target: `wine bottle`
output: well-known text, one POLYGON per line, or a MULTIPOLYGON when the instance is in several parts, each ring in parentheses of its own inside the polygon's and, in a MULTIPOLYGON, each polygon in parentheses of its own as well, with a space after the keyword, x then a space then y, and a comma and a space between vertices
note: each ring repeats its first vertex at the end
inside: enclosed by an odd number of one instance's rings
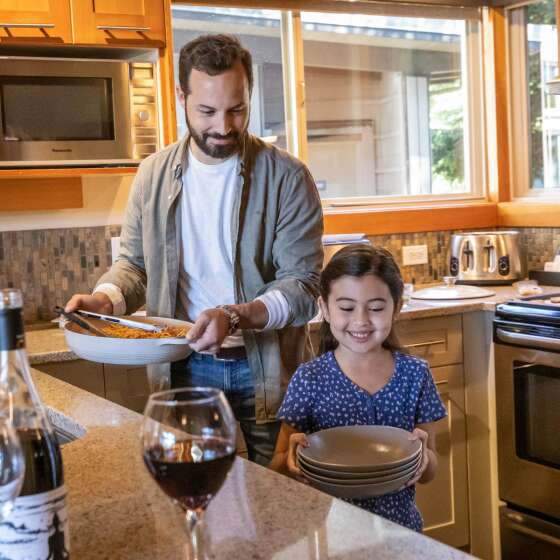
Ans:
POLYGON ((25 345, 21 291, 13 289, 0 290, 0 414, 7 416, 18 434, 25 459, 25 475, 22 489, 11 514, 0 523, 0 557, 12 560, 25 560, 69 559, 69 546, 68 519, 61 452, 51 424, 32 380, 25 345))

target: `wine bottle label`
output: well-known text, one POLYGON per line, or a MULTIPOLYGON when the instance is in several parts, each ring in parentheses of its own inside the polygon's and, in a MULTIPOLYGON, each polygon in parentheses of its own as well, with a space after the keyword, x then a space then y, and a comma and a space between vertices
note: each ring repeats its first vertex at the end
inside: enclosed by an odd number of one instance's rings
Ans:
POLYGON ((6 351, 17 350, 25 347, 24 329, 23 318, 21 309, 2 309, 0 312, 0 351, 6 351))
POLYGON ((68 526, 68 515, 66 505, 67 488, 63 485, 52 491, 20 497, 16 499, 13 511, 0 524, 0 560, 58 560, 69 559, 70 544, 68 526))

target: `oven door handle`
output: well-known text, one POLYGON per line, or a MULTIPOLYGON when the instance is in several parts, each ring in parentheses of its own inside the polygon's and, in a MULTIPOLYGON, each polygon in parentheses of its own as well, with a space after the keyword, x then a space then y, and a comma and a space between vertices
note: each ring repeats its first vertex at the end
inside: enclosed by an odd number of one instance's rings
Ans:
POLYGON ((560 339, 551 338, 513 332, 498 328, 496 331, 497 338, 503 342, 510 343, 527 347, 539 347, 554 350, 560 350, 560 339))
POLYGON ((551 535, 546 534, 518 523, 515 519, 518 516, 510 514, 506 516, 510 525, 508 526, 511 530, 540 541, 545 542, 553 546, 560 548, 560 539, 557 538, 551 535))

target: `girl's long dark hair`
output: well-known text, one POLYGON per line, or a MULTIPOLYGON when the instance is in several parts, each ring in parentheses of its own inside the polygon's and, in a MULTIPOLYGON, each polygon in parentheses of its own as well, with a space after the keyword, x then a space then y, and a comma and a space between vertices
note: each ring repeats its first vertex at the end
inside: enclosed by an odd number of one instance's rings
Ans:
MULTIPOLYGON (((394 305, 395 312, 400 310, 403 292, 403 281, 398 266, 390 252, 383 248, 364 244, 353 244, 347 246, 335 253, 322 272, 320 279, 320 294, 326 305, 332 283, 336 280, 344 276, 362 277, 368 275, 378 276, 388 286, 394 305)), ((338 342, 332 334, 329 323, 323 318, 320 329, 320 354, 336 349, 338 342)), ((381 346, 392 351, 402 350, 395 333, 393 324, 390 333, 381 346)))

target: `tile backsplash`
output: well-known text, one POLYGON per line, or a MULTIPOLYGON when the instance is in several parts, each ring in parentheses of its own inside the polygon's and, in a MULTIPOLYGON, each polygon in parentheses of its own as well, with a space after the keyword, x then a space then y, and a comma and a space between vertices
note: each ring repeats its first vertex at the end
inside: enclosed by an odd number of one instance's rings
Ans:
POLYGON ((26 322, 45 321, 54 317, 53 308, 57 305, 63 305, 75 293, 87 293, 91 291, 100 275, 111 265, 111 237, 120 235, 120 226, 0 232, 0 288, 13 287, 21 289, 24 297, 24 317, 26 322))
MULTIPOLYGON (((24 231, 0 232, 0 287, 16 287, 22 290, 25 304, 24 313, 26 322, 46 321, 54 317, 53 308, 57 305, 62 305, 75 293, 90 293, 97 280, 111 265, 111 238, 120 235, 120 226, 93 227, 24 231)), ((437 281, 447 273, 447 251, 452 231, 443 231, 369 236, 370 242, 382 246, 392 252, 400 266, 405 281, 421 284, 437 281), (426 244, 428 248, 428 264, 402 267, 402 246, 415 245, 426 244)), ((545 262, 553 259, 556 250, 560 245, 560 228, 522 228, 520 239, 522 255, 526 258, 527 269, 542 269, 545 262)))

